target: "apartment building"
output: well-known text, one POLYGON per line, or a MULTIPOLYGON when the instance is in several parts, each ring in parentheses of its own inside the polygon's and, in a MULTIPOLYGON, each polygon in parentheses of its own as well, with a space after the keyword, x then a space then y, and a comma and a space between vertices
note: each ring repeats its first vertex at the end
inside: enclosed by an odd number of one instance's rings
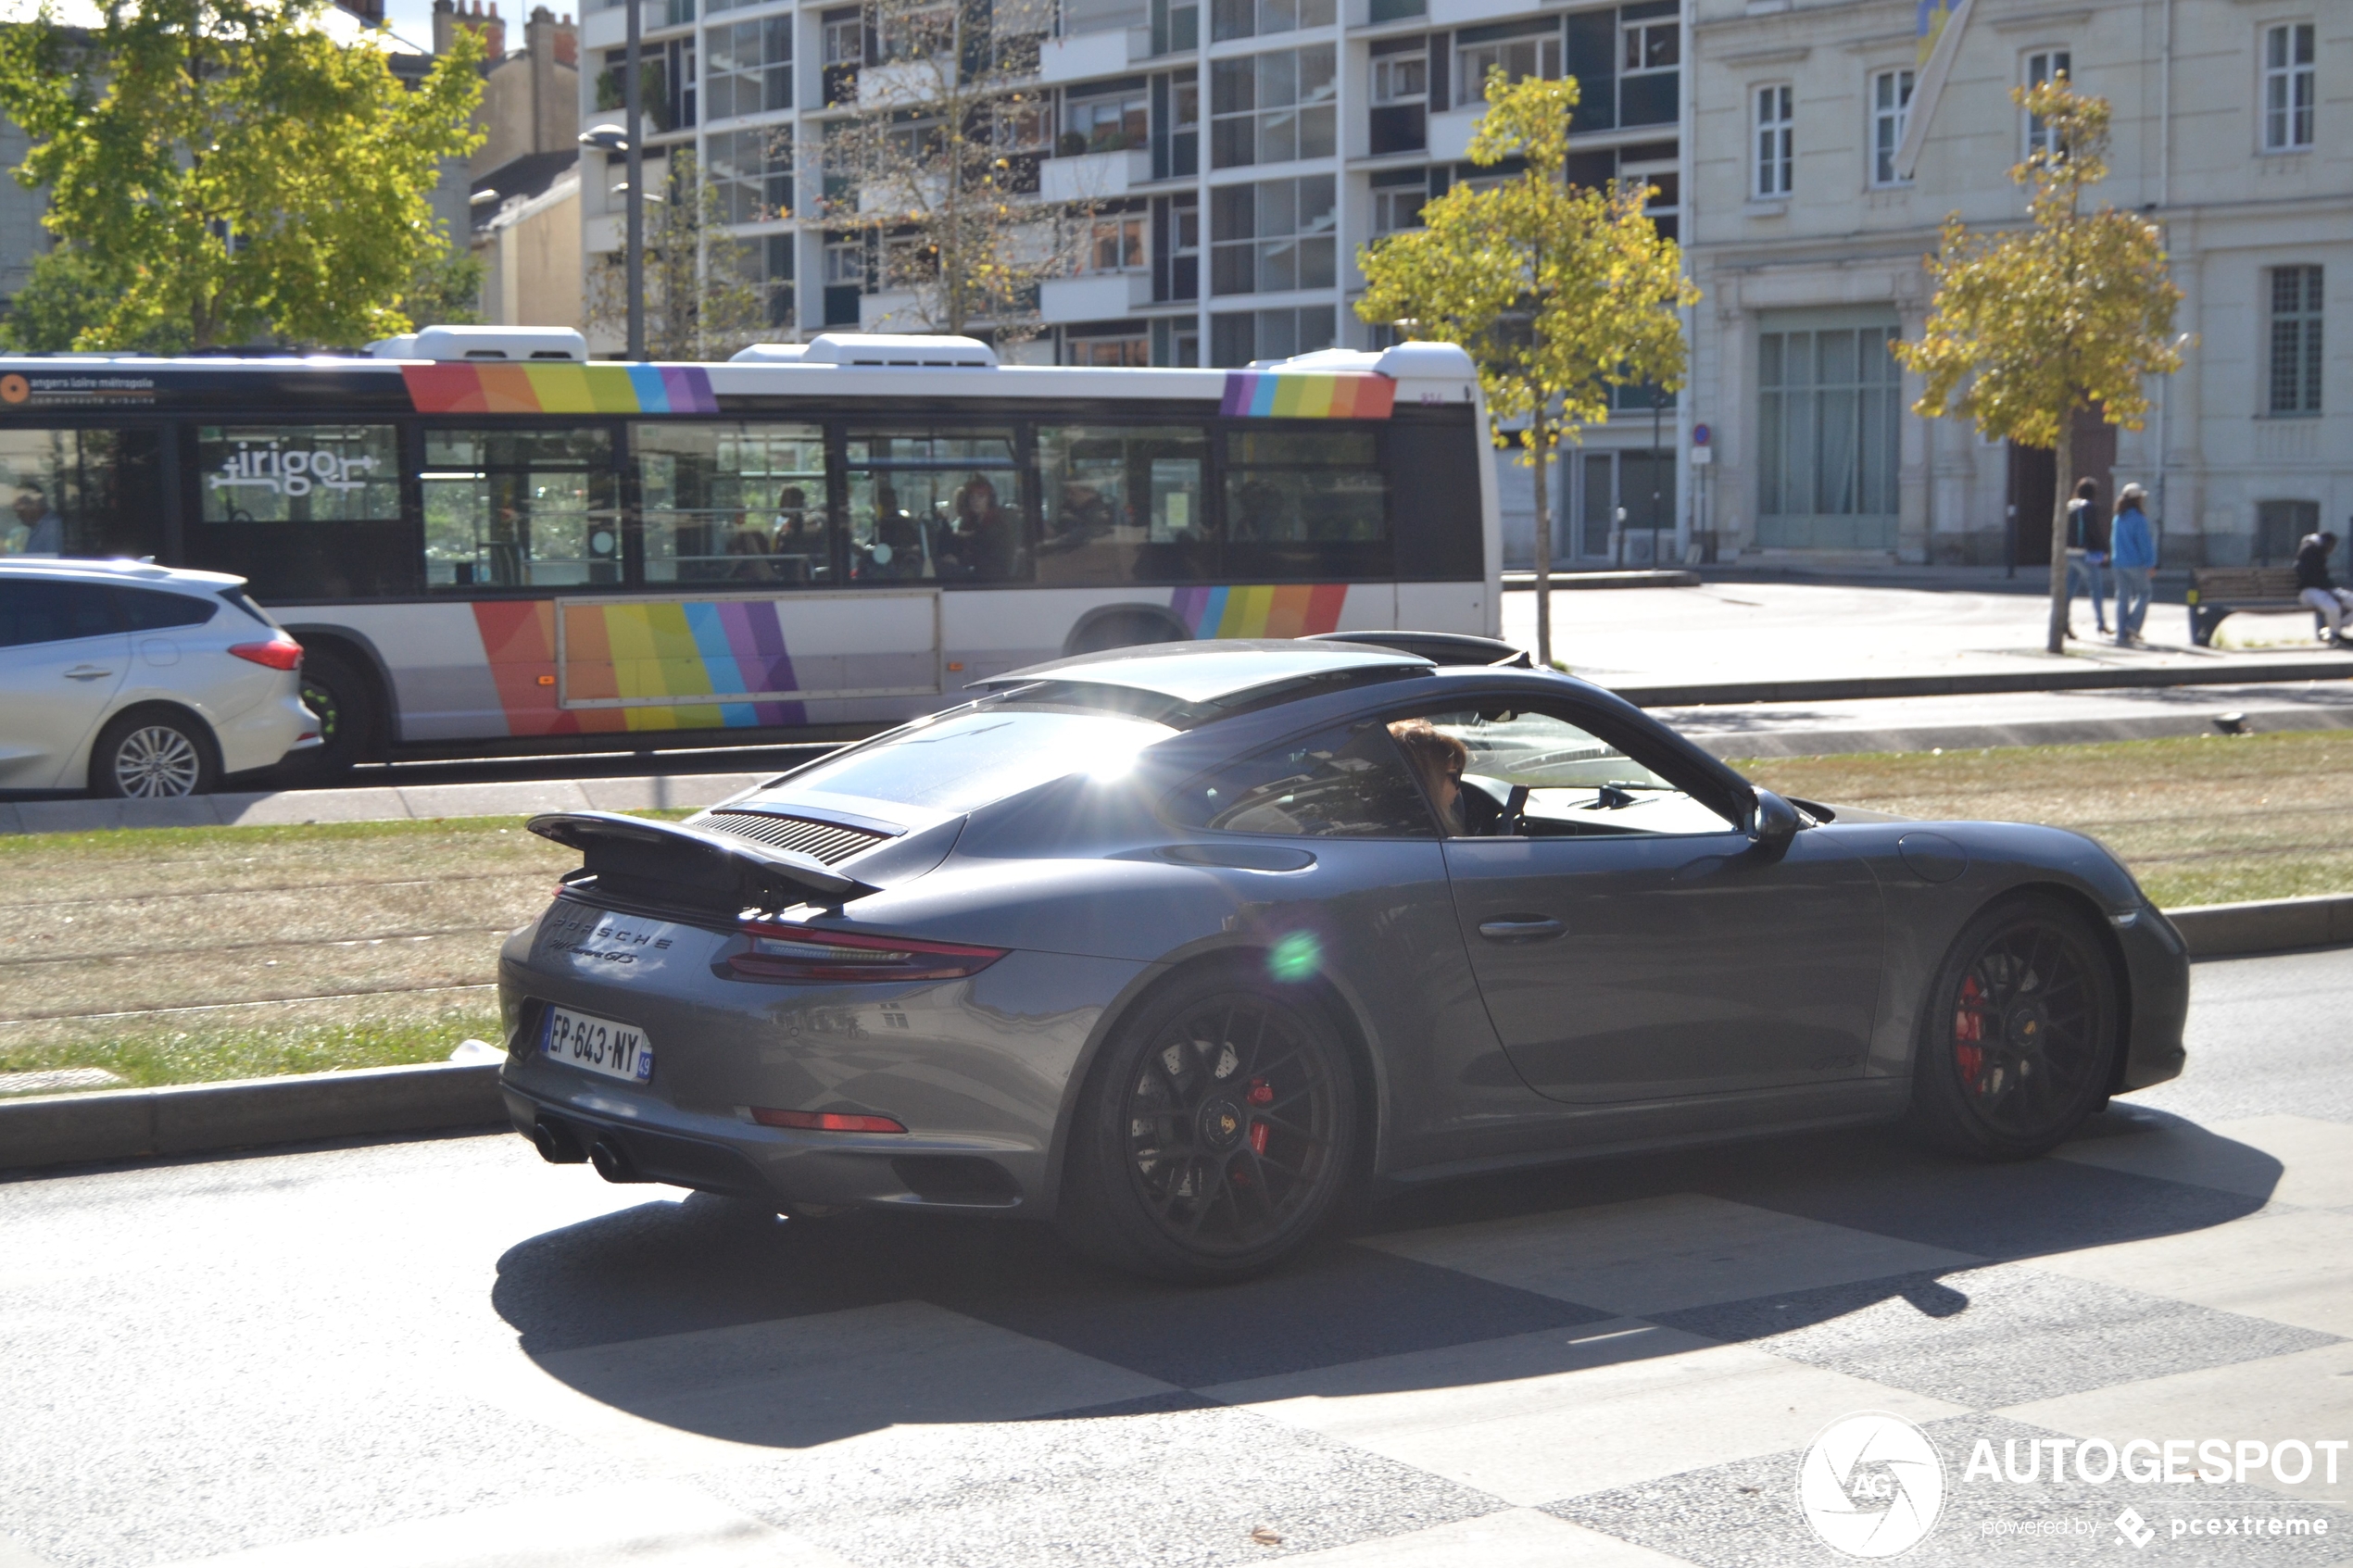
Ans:
POLYGON ((2111 175, 2094 196, 2162 224, 2183 301, 2179 326, 2197 335, 2183 371, 2155 384, 2153 415, 2140 433, 2083 421, 2075 445, 2107 494, 2129 479, 2150 488, 2166 565, 2285 560, 2300 534, 2353 512, 2353 358, 2322 354, 2330 320, 2353 313, 2353 6, 2303 0, 1976 1, 1908 179, 1896 163, 1921 66, 1917 0, 1697 0, 1689 68, 1697 150, 1682 218, 1688 265, 1706 297, 1696 312, 1691 419, 1711 440, 1683 448, 1691 491, 1682 523, 1726 554, 1939 563, 2046 560, 2053 481, 2050 456, 1984 442, 1964 424, 1911 414, 1918 385, 1897 372, 1885 344, 1920 333, 1931 304, 1920 262, 1948 212, 1984 231, 2022 223, 2029 195, 2007 173, 2044 134, 2008 94, 2059 71, 2113 106, 2111 175))
MULTIPOLYGON (((1051 118, 1038 140, 1040 193, 1101 204, 1081 270, 1040 290, 1047 332, 1014 356, 1090 365, 1238 365, 1332 346, 1372 346, 1386 340, 1353 316, 1359 246, 1418 222, 1421 205, 1454 182, 1482 177, 1464 157, 1490 69, 1580 81, 1574 177, 1592 182, 1639 176, 1660 188, 1654 215, 1672 234, 1689 167, 1681 0, 1567 6, 1516 0, 1063 0, 1038 57, 1051 118)), ((761 250, 780 335, 885 322, 894 302, 875 294, 863 248, 788 216, 829 120, 879 60, 878 42, 856 4, 650 0, 642 14, 650 157, 690 145, 761 250)), ((1566 496, 1554 557, 1674 550, 1680 409, 1637 389, 1607 427, 1557 460, 1553 494, 1566 496)), ((626 13, 617 6, 584 17, 583 124, 618 118, 626 13)), ((622 245, 621 160, 587 178, 584 245, 593 267, 622 245)), ((1529 471, 1501 456, 1508 562, 1525 563, 1534 549, 1529 471)))

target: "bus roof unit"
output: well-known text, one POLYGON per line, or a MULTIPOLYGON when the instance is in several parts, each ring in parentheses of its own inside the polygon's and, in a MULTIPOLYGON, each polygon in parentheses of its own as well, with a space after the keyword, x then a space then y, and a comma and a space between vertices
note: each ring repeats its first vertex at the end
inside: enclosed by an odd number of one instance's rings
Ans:
POLYGON ((585 362, 588 357, 585 337, 579 331, 564 328, 434 325, 368 345, 368 353, 378 358, 448 361, 540 361, 585 362))

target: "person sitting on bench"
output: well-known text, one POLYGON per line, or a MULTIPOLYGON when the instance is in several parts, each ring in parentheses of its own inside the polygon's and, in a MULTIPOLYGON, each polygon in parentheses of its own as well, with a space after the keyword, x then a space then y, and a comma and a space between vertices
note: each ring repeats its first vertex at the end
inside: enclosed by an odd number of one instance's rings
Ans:
POLYGON ((2296 557, 2296 578, 2300 601, 2319 613, 2325 624, 2322 640, 2342 646, 2347 642, 2342 626, 2348 610, 2353 610, 2353 591, 2334 584, 2327 561, 2339 541, 2334 533, 2322 532, 2305 536, 2296 557))

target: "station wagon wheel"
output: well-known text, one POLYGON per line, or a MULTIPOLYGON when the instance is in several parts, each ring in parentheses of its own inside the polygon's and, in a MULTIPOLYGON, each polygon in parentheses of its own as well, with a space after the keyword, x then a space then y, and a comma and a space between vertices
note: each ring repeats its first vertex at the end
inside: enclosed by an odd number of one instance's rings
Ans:
POLYGON ((2032 896, 2001 903, 1982 913, 1957 939, 1930 1000, 1916 1077, 1916 1108, 1943 1142, 1981 1157, 2015 1158, 2042 1153, 2064 1141, 2105 1098, 2119 1043, 2118 980, 2111 959, 2088 921, 2076 910, 2048 897, 2032 896))
POLYGON ((107 727, 93 748, 90 770, 93 791, 103 796, 133 798, 175 798, 208 792, 217 777, 208 737, 194 721, 172 713, 151 711, 124 715, 107 727))
POLYGON ((1349 1179, 1355 1112, 1354 1088, 1346 1052, 1319 1006, 1270 986, 1227 982, 1165 996, 1114 1039, 1092 1082, 1064 1202, 1064 1231, 1086 1250, 1125 1267, 1183 1280, 1238 1277, 1275 1262, 1307 1238, 1349 1179))

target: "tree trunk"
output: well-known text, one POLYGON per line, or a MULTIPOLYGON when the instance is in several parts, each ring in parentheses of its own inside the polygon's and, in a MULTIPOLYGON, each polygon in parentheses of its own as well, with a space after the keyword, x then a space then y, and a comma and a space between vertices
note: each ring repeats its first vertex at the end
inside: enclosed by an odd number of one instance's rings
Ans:
POLYGON ((2049 618, 2045 650, 2054 655, 2064 653, 2070 615, 2067 520, 2069 504, 2074 488, 2072 424, 2074 409, 2069 408, 2060 419, 2055 452, 2055 494, 2049 568, 2049 618))
POLYGON ((1533 496, 1535 518, 1534 562, 1537 628, 1537 658, 1540 668, 1550 669, 1553 662, 1549 598, 1551 569, 1551 524, 1547 479, 1547 468, 1551 448, 1549 425, 1541 412, 1532 420, 1528 438, 1535 458, 1533 471, 1533 496))

